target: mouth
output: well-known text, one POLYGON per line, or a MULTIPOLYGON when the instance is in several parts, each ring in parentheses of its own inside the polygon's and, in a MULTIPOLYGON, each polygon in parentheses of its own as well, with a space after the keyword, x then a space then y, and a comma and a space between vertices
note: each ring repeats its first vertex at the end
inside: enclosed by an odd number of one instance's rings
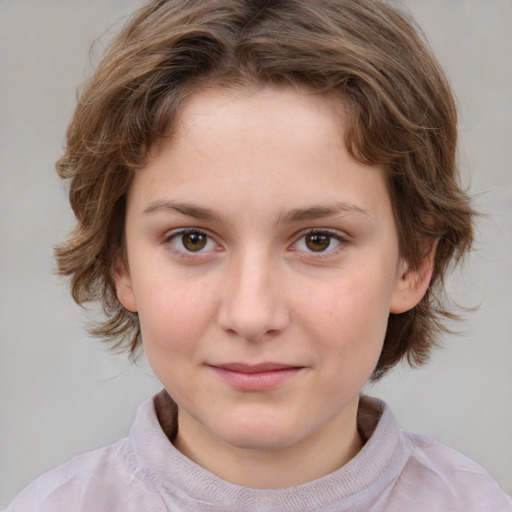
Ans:
POLYGON ((241 391, 262 391, 274 389, 283 385, 289 380, 301 373, 304 367, 271 362, 252 364, 235 362, 231 363, 222 363, 209 366, 219 377, 231 387, 241 391))

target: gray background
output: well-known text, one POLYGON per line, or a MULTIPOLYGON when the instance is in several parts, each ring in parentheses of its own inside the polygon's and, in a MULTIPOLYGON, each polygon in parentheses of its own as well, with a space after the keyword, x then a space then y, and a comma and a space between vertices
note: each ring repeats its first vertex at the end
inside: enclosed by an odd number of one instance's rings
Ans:
MULTIPOLYGON (((71 302, 66 288, 53 274, 52 245, 62 239, 72 222, 64 189, 54 173, 53 164, 61 150, 65 129, 75 102, 75 89, 90 72, 111 32, 140 0, 0 0, 0 434, 0 506, 5 506, 19 489, 41 472, 82 451, 108 443, 126 435, 138 403, 160 388, 146 363, 131 367, 124 356, 108 354, 99 343, 88 338, 84 330, 85 314, 71 302)), ((426 31, 456 90, 461 109, 461 167, 477 197, 476 206, 488 214, 480 222, 479 242, 466 267, 464 277, 457 273, 449 282, 454 298, 466 306, 481 306, 459 327, 463 333, 445 338, 446 349, 438 351, 428 367, 414 371, 402 368, 368 391, 389 401, 404 428, 436 437, 482 463, 508 492, 512 492, 512 169, 512 0, 411 0, 404 2, 426 31)))

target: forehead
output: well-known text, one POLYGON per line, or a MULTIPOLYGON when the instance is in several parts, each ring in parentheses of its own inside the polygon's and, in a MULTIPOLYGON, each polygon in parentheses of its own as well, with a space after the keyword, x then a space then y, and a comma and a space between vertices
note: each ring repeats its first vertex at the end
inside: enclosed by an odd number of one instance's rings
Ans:
POLYGON ((251 130, 254 137, 263 135, 268 130, 262 130, 265 124, 272 123, 272 127, 290 139, 294 135, 312 137, 316 135, 320 136, 328 142, 334 138, 337 144, 343 132, 344 106, 343 100, 340 95, 314 93, 298 86, 274 85, 268 85, 226 88, 218 87, 211 87, 200 90, 186 99, 178 113, 175 133, 175 137, 186 136, 187 132, 194 130, 194 135, 200 135, 202 130, 209 132, 203 135, 210 135, 212 127, 217 132, 221 129, 242 130, 251 130))
POLYGON ((309 205, 347 203, 368 211, 382 209, 389 200, 381 167, 361 164, 349 154, 344 142, 344 104, 339 97, 317 95, 291 87, 264 87, 256 89, 207 89, 191 96, 182 107, 177 117, 172 135, 156 148, 147 167, 136 174, 131 193, 138 196, 141 202, 171 199, 182 201, 181 194, 193 193, 195 200, 225 209, 227 214, 253 206, 255 211, 260 207, 291 210, 309 205))

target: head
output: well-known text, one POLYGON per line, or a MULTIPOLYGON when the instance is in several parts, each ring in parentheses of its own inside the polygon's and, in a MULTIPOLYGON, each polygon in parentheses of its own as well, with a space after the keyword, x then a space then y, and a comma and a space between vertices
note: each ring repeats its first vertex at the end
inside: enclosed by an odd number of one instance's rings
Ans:
POLYGON ((118 299, 115 278, 116 266, 128 264, 125 233, 127 199, 136 175, 150 164, 160 145, 171 140, 181 112, 196 96, 208 90, 259 90, 267 87, 295 89, 313 97, 327 98, 339 106, 344 147, 356 162, 382 170, 396 228, 398 253, 411 272, 430 261, 433 269, 426 292, 413 308, 389 314, 382 350, 372 376, 377 379, 405 357, 413 364, 424 363, 444 326, 443 321, 453 316, 443 300, 443 279, 449 267, 469 249, 472 239, 472 208, 458 181, 455 160, 457 129, 456 110, 448 81, 410 18, 381 0, 283 0, 227 2, 223 0, 156 0, 147 3, 128 21, 83 91, 68 131, 66 152, 56 165, 61 176, 70 181, 70 199, 77 221, 73 233, 57 249, 59 272, 70 277, 73 297, 80 304, 100 300, 105 313, 105 321, 94 327, 93 333, 135 354, 142 340, 138 315, 124 308, 118 299))

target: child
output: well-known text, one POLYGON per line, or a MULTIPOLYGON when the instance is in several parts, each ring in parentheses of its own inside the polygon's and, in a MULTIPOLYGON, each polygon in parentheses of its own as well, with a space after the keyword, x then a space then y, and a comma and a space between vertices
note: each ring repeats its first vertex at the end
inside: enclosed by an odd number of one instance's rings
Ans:
POLYGON ((134 354, 142 347, 165 390, 141 406, 128 439, 78 457, 39 478, 16 498, 7 511, 229 511, 314 510, 357 511, 511 511, 512 502, 479 465, 435 441, 400 431, 385 403, 359 394, 367 379, 379 379, 405 357, 414 365, 425 362, 445 319, 454 315, 440 301, 446 269, 471 247, 473 210, 458 184, 455 167, 456 113, 451 92, 443 73, 406 16, 380 0, 238 0, 154 0, 138 11, 125 27, 83 93, 68 132, 67 150, 57 165, 61 176, 70 181, 70 200, 77 219, 76 228, 56 252, 60 273, 70 277, 73 296, 78 303, 100 300, 107 315, 95 334, 134 354))

